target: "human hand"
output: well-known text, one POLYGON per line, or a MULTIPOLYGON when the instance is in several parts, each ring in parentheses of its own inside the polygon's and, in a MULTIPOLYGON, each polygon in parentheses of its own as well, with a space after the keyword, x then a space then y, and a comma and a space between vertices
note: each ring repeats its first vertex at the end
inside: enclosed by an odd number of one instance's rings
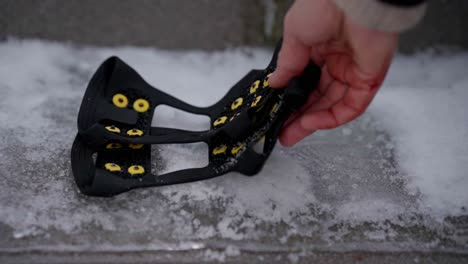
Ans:
POLYGON ((293 77, 300 75, 311 59, 322 68, 321 77, 318 88, 311 94, 305 106, 287 121, 280 137, 281 145, 291 146, 317 130, 334 128, 353 120, 365 111, 383 82, 398 42, 398 34, 373 30, 353 23, 331 0, 296 0, 286 15, 284 22, 284 31, 282 47, 279 54, 276 70, 269 79, 270 87, 285 87, 293 77))

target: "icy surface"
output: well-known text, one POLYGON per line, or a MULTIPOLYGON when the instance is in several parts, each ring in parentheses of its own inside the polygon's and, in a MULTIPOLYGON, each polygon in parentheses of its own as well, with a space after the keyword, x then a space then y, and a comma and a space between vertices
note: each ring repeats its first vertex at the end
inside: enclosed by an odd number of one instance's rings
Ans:
MULTIPOLYGON (((10 41, 0 44, 0 230, 0 250, 37 249, 72 250, 137 250, 156 249, 169 250, 206 249, 205 258, 221 261, 239 255, 242 250, 290 250, 289 260, 293 261, 310 249, 341 250, 416 250, 467 251, 468 231, 468 139, 468 107, 464 101, 468 98, 467 53, 448 56, 426 54, 410 57, 398 57, 393 64, 387 81, 367 114, 347 126, 331 131, 321 131, 292 149, 277 148, 261 173, 253 178, 233 173, 210 181, 133 191, 110 199, 90 198, 79 194, 72 179, 69 158, 71 144, 76 132, 76 117, 83 93, 91 74, 106 57, 116 54, 134 67, 148 82, 188 102, 202 106, 214 103, 241 77, 251 68, 263 68, 270 60, 270 51, 258 49, 240 49, 214 53, 194 52, 169 52, 151 49, 122 48, 104 49, 81 47, 34 41, 10 41)), ((163 146, 154 151, 163 154, 159 160, 162 164, 153 164, 169 171, 190 165, 199 166, 207 156, 192 155, 204 150, 207 146, 190 145, 186 146, 163 146)), ((176 116, 170 109, 165 109, 167 115, 176 116)))
POLYGON ((468 123, 468 78, 467 74, 468 56, 460 55, 445 57, 438 57, 422 55, 415 58, 400 58, 397 64, 392 68, 391 77, 384 92, 378 96, 370 112, 377 115, 382 128, 390 134, 395 145, 396 158, 402 173, 409 179, 408 187, 411 192, 420 192, 422 196, 421 206, 440 217, 452 214, 464 214, 468 205, 468 123))
POLYGON ((182 129, 186 130, 199 131, 210 130, 210 120, 208 116, 203 115, 199 115, 193 114, 164 105, 161 105, 156 107, 153 117, 152 126, 153 126, 182 129))

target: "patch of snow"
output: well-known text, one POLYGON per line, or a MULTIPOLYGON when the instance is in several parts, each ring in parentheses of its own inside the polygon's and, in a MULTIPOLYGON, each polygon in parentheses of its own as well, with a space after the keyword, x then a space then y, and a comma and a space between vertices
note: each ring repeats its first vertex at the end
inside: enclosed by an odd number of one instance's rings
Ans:
POLYGON ((226 255, 232 257, 239 256, 241 254, 240 249, 236 246, 230 245, 226 247, 225 252, 226 255))
POLYGON ((337 208, 336 217, 340 219, 354 220, 361 221, 384 221, 390 217, 400 215, 405 213, 404 208, 396 204, 392 204, 391 202, 380 200, 374 200, 371 199, 367 200, 359 201, 357 202, 347 201, 342 205, 337 208))
MULTIPOLYGON (((157 188, 137 190, 108 199, 85 197, 77 192, 70 170, 69 153, 76 131, 76 116, 86 85, 95 69, 108 56, 117 55, 131 65, 151 84, 187 102, 201 106, 210 105, 222 97, 232 84, 253 68, 263 68, 270 59, 271 51, 260 49, 238 49, 219 52, 171 52, 145 48, 106 48, 78 47, 48 42, 11 40, 0 44, 0 156, 0 226, 13 230, 2 235, 3 239, 33 239, 37 237, 73 237, 84 243, 64 242, 63 247, 115 249, 130 248, 198 249, 205 246, 193 240, 227 240, 236 244, 222 252, 214 250, 205 252, 206 258, 217 261, 240 254, 244 241, 256 242, 258 249, 294 247, 294 241, 310 241, 315 246, 333 250, 346 248, 363 249, 366 241, 373 245, 387 241, 400 245, 401 238, 426 243, 419 248, 435 247, 440 240, 460 241, 454 225, 444 222, 444 218, 466 215, 468 178, 467 107, 464 101, 468 97, 466 69, 467 53, 450 56, 423 55, 397 58, 392 66, 389 77, 367 114, 345 127, 330 131, 320 131, 292 149, 277 147, 260 175, 248 177, 233 173, 208 181, 157 188), (413 227, 422 227, 433 236, 429 241, 412 234, 413 227)), ((202 166, 207 156, 195 155, 202 147, 169 145, 160 147, 162 170, 169 171, 190 166, 202 166)), ((299 256, 292 254, 289 260, 294 261, 299 256)))
POLYGON ((208 116, 192 114, 166 105, 161 105, 156 107, 153 118, 152 122, 152 126, 182 129, 186 130, 199 131, 210 130, 210 120, 208 116))
POLYGON ((467 214, 464 209, 468 206, 468 147, 468 110, 466 102, 468 98, 468 78, 466 71, 467 54, 460 54, 456 56, 442 57, 428 57, 424 55, 414 58, 399 57, 390 71, 388 83, 377 96, 370 110, 381 127, 390 134, 393 142, 388 147, 395 150, 397 161, 402 173, 409 179, 408 187, 414 192, 421 193, 420 205, 432 215, 443 218, 449 215, 467 214), (402 83, 401 76, 407 75, 408 83, 402 83))
POLYGON ((172 144, 162 145, 158 146, 157 151, 157 156, 153 155, 153 160, 158 160, 158 162, 153 162, 152 166, 155 166, 155 171, 157 175, 163 174, 175 171, 191 168, 199 168, 207 166, 209 162, 208 153, 209 155, 208 145, 205 143, 190 143, 188 144, 172 144), (160 168, 161 165, 164 168, 160 168))

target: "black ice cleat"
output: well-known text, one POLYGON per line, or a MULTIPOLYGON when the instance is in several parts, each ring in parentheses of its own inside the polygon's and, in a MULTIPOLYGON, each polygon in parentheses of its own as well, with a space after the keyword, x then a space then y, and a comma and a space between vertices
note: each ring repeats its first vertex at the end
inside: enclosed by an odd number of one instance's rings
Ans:
POLYGON ((92 78, 88 86, 82 102, 78 118, 78 133, 72 148, 72 168, 75 180, 82 193, 95 196, 111 196, 136 188, 166 185, 196 181, 212 178, 233 171, 251 176, 259 172, 272 151, 284 123, 290 114, 301 107, 318 83, 321 70, 314 64, 309 64, 302 75, 292 80, 285 89, 273 89, 269 87, 268 78, 276 66, 277 49, 268 67, 264 70, 252 70, 236 84, 229 91, 223 98, 210 107, 196 107, 182 101, 151 86, 133 69, 117 57, 111 57, 102 64, 92 78), (194 142, 206 142, 209 149, 209 162, 206 167, 181 170, 161 175, 151 174, 151 144, 192 143, 194 142), (209 116, 211 121, 211 128, 206 131, 193 131, 151 126, 155 108, 160 105, 167 105, 191 113, 209 116), (264 140, 263 150, 259 154, 251 148, 260 140, 264 140))

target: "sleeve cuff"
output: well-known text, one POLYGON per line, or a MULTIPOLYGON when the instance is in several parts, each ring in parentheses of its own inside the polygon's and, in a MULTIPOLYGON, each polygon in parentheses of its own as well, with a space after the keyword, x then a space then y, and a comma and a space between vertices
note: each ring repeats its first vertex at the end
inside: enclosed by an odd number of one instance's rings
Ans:
POLYGON ((333 0, 340 9, 356 23, 376 30, 390 32, 400 32, 409 29, 418 23, 424 15, 426 8, 426 3, 413 6, 407 6, 403 7, 389 4, 382 1, 372 0, 333 0))

